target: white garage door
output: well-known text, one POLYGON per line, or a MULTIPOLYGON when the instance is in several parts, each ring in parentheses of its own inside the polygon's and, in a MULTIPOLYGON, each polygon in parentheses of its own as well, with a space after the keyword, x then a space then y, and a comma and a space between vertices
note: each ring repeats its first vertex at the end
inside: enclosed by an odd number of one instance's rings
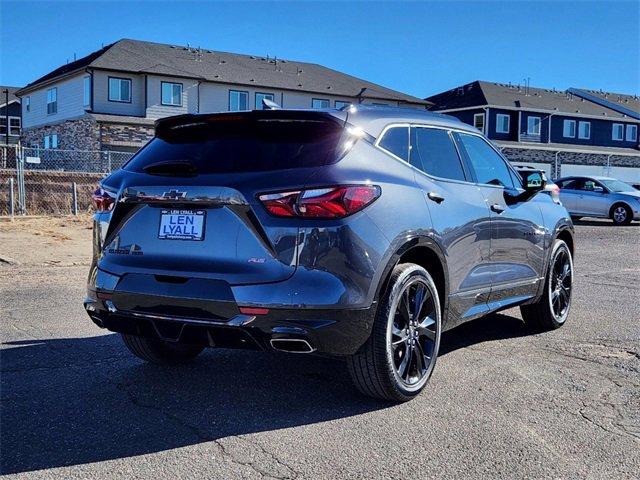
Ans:
POLYGON ((561 173, 563 177, 570 176, 606 176, 616 178, 628 182, 640 183, 640 168, 628 167, 617 167, 595 166, 583 165, 561 164, 561 173))

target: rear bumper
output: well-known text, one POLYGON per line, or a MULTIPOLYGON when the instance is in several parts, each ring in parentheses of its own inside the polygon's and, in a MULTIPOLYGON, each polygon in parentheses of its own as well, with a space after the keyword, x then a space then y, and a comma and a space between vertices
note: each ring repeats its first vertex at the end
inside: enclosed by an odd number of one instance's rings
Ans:
POLYGON ((367 341, 371 330, 374 307, 363 309, 322 310, 286 309, 270 309, 266 315, 247 315, 239 313, 227 319, 206 319, 119 310, 110 299, 99 299, 90 291, 84 302, 85 309, 95 324, 114 332, 131 334, 173 342, 203 345, 211 347, 263 350, 279 350, 303 353, 313 353, 340 356, 353 354, 367 341))

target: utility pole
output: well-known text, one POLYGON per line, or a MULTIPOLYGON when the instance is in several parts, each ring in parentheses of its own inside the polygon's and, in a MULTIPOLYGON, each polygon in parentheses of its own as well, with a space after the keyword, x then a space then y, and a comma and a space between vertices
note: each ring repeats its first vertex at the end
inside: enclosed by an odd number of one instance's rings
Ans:
POLYGON ((5 93, 5 114, 6 130, 5 134, 6 144, 8 147, 9 143, 9 131, 10 127, 9 122, 9 91, 8 89, 4 89, 3 93, 5 93))

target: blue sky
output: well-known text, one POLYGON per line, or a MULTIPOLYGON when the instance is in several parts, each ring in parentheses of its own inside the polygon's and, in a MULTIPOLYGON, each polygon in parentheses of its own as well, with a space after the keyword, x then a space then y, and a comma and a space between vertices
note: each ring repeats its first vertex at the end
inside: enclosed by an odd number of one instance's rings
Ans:
POLYGON ((74 52, 79 58, 122 37, 185 45, 189 44, 215 50, 262 55, 319 63, 416 96, 425 97, 477 79, 517 83, 530 76, 532 86, 564 88, 575 86, 640 95, 640 1, 611 1, 591 2, 457 2, 371 3, 342 1, 333 3, 307 2, 133 2, 40 2, 0 0, 0 85, 24 85, 74 57, 74 52))

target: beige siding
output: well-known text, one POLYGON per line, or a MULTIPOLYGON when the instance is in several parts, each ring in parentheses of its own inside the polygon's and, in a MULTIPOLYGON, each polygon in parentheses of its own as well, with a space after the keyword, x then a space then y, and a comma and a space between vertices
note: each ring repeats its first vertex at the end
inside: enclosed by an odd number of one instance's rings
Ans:
POLYGON ((94 71, 94 78, 93 82, 94 86, 94 100, 93 111, 97 113, 138 116, 144 116, 145 112, 145 80, 144 75, 102 71, 94 71), (131 103, 117 102, 108 101, 108 77, 130 78, 132 82, 131 89, 131 103))
POLYGON ((30 111, 26 111, 26 102, 22 101, 22 128, 29 128, 46 124, 56 123, 83 115, 85 111, 83 105, 83 78, 86 74, 79 74, 74 76, 31 92, 23 97, 30 97, 30 111), (57 88, 57 112, 53 114, 47 114, 47 91, 52 88, 57 88))
POLYGON ((197 113, 198 107, 198 80, 149 75, 147 78, 147 96, 146 117, 155 119, 170 116, 188 113, 197 113), (161 98, 161 86, 162 82, 180 83, 183 87, 182 100, 182 106, 178 106, 162 105, 161 98))

